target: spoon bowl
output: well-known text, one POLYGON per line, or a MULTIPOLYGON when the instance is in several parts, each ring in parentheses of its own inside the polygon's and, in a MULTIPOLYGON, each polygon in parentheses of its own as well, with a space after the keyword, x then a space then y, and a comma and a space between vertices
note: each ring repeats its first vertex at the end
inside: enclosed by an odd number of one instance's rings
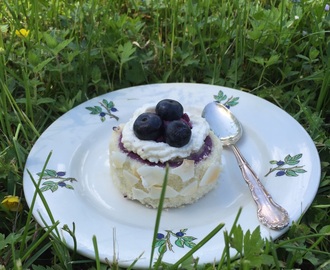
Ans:
POLYGON ((206 119, 210 126, 213 132, 221 141, 223 145, 228 146, 236 143, 240 139, 243 134, 243 129, 241 124, 238 120, 225 106, 219 103, 213 102, 206 105, 203 111, 202 116, 206 119))
POLYGON ((242 137, 243 133, 242 125, 232 112, 222 104, 217 102, 212 102, 206 105, 202 113, 202 117, 206 119, 215 135, 220 139, 223 145, 231 148, 234 153, 243 176, 251 192, 253 198, 257 206, 257 215, 260 222, 271 229, 280 230, 286 227, 289 223, 289 219, 288 212, 283 207, 276 203, 260 181, 258 177, 249 164, 242 155, 236 145, 237 141, 242 137))

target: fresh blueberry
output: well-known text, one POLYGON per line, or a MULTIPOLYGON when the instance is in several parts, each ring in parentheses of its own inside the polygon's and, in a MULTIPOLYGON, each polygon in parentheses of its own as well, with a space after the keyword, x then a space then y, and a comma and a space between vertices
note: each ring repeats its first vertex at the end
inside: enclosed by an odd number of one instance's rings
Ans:
POLYGON ((177 232, 176 235, 176 236, 180 237, 184 236, 184 233, 180 231, 181 232, 177 232))
POLYGON ((285 164, 285 162, 283 161, 278 161, 276 164, 279 166, 281 166, 285 164))
POLYGON ((169 121, 177 120, 181 118, 183 114, 183 107, 178 101, 170 99, 165 99, 163 100, 162 100, 157 104, 155 109, 157 114, 164 120, 169 121))
POLYGON ((163 122, 162 120, 157 114, 153 113, 142 113, 142 114, 138 116, 133 125, 133 130, 135 134, 139 139, 144 140, 157 140, 162 134, 162 130, 163 122))
POLYGON ((191 135, 191 129, 187 123, 183 121, 179 120, 174 120, 176 121, 169 122, 169 123, 166 128, 165 133, 165 140, 168 145, 175 147, 181 147, 185 145, 190 141, 191 135))
POLYGON ((66 183, 64 182, 58 182, 58 186, 63 187, 67 186, 66 185, 66 183))
POLYGON ((99 117, 104 117, 106 114, 103 112, 102 111, 99 115, 101 116, 99 117))
POLYGON ((285 175, 285 171, 283 170, 281 170, 277 172, 276 175, 277 176, 281 176, 285 175))

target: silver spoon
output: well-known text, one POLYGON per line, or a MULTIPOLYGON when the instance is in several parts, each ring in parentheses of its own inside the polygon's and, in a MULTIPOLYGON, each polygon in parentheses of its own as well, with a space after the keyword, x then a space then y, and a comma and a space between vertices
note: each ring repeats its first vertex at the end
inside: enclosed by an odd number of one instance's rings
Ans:
POLYGON ((257 213, 259 221, 266 226, 275 230, 281 230, 289 224, 289 219, 288 212, 282 207, 275 202, 260 181, 257 176, 248 163, 241 154, 239 150, 235 145, 235 144, 241 137, 243 133, 243 129, 239 121, 232 113, 232 112, 223 105, 217 102, 212 102, 207 104, 202 113, 202 116, 206 119, 215 135, 220 138, 223 145, 231 147, 234 153, 243 176, 250 190, 258 209, 257 213))

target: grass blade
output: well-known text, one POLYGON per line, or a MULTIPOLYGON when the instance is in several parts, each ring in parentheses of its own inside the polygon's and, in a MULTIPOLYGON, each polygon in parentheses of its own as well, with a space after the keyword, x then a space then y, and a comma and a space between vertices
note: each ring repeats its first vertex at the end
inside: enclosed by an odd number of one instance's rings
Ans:
POLYGON ((96 270, 100 270, 101 269, 101 265, 100 260, 98 247, 97 242, 97 241, 95 234, 92 238, 93 245, 95 254, 95 256, 96 270))
POLYGON ((174 264, 171 267, 171 268, 176 269, 185 261, 189 258, 199 249, 203 246, 219 232, 225 225, 226 224, 221 223, 218 225, 206 236, 190 250, 180 259, 174 264))
POLYGON ((166 192, 167 183, 168 181, 169 166, 167 163, 163 184, 158 206, 156 219, 154 228, 152 246, 150 258, 149 269, 151 269, 153 260, 155 247, 156 243, 157 234, 158 234, 161 217, 162 212, 163 208, 163 204, 166 192))

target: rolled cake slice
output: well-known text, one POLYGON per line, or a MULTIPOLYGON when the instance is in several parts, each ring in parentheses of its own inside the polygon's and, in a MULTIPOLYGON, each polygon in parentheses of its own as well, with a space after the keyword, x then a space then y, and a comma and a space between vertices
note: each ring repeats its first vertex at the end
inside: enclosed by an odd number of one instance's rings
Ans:
POLYGON ((206 121, 198 114, 194 114, 185 112, 179 121, 184 121, 190 126, 191 132, 189 142, 181 146, 172 146, 167 143, 165 137, 170 135, 166 134, 167 124, 173 120, 164 120, 163 136, 155 140, 149 140, 139 139, 136 135, 134 129, 134 124, 139 116, 146 112, 155 113, 155 105, 146 105, 136 111, 128 122, 115 127, 110 139, 110 163, 111 177, 115 185, 124 196, 132 200, 136 200, 145 205, 154 208, 158 207, 163 182, 166 170, 166 164, 169 164, 169 171, 165 197, 163 206, 166 208, 175 207, 193 203, 212 190, 216 185, 220 174, 221 166, 222 145, 220 141, 213 133, 210 129, 206 121))

